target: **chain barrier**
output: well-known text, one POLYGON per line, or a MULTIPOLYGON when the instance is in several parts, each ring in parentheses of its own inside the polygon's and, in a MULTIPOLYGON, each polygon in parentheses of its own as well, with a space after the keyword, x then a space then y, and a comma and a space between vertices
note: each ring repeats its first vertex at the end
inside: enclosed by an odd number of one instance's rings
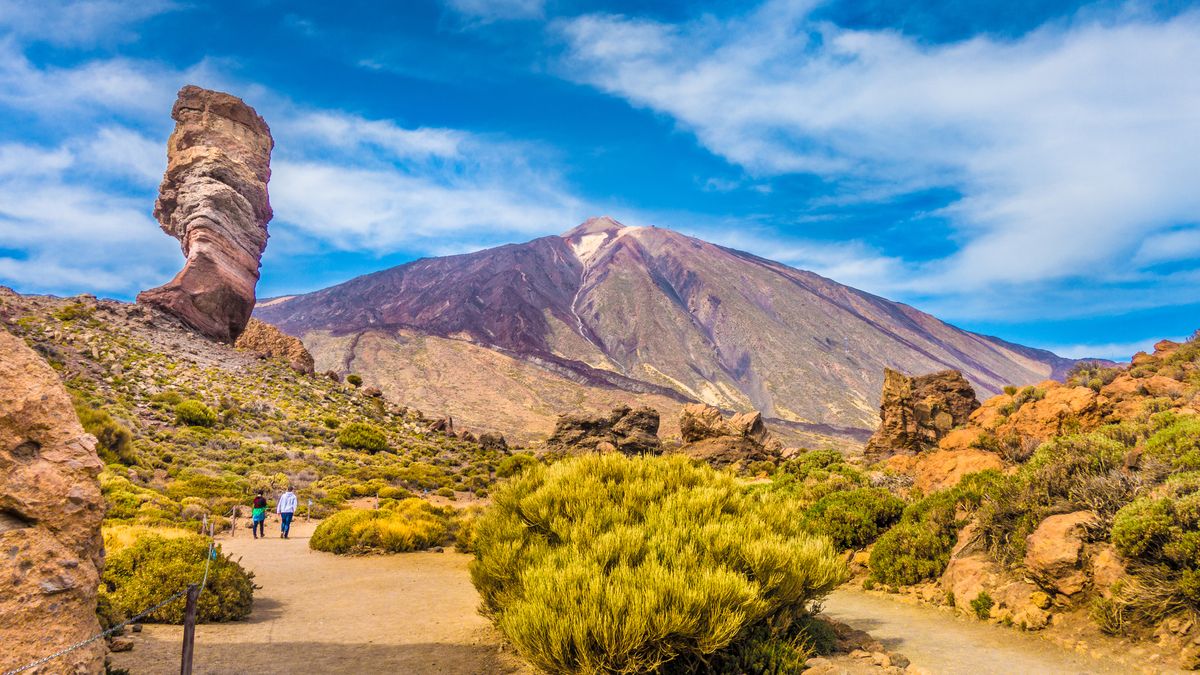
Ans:
MULTIPOLYGON (((16 675, 45 664, 80 648, 119 632, 127 626, 155 612, 185 595, 187 591, 186 586, 158 604, 81 642, 66 647, 52 654, 18 668, 4 672, 3 675, 16 675)), ((215 541, 210 538, 209 546, 205 556, 205 568, 197 598, 205 589, 208 577, 211 561, 216 558, 215 541)))

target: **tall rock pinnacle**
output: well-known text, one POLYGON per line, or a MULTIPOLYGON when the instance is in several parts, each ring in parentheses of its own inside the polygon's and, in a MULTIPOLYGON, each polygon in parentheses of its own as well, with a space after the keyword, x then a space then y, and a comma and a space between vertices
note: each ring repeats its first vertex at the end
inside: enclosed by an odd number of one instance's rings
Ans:
POLYGON ((273 141, 265 120, 238 97, 189 85, 181 89, 171 114, 177 124, 168 142, 168 164, 154 212, 164 232, 180 240, 187 263, 168 284, 140 293, 137 302, 166 310, 211 339, 232 343, 245 328, 255 304, 255 289, 259 276, 260 259, 268 239, 267 224, 272 216, 267 187, 273 141))

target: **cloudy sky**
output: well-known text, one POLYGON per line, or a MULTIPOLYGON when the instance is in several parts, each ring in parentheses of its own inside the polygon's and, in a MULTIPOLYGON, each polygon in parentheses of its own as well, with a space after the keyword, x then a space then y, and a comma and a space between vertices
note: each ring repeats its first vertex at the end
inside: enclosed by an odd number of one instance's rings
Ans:
POLYGON ((160 232, 150 213, 165 161, 170 106, 179 87, 189 82, 238 94, 265 115, 276 139, 271 196, 276 215, 258 289, 261 297, 311 290, 421 256, 453 254, 564 231, 591 215, 608 214, 627 224, 668 227, 811 270, 933 313, 963 327, 1075 356, 1125 357, 1161 337, 1183 337, 1200 324, 1200 3, 913 0, 574 2, 563 0, 410 0, 387 12, 376 2, 0 0, 0 283, 24 292, 90 293, 124 299, 170 278, 181 262, 177 243, 160 232))

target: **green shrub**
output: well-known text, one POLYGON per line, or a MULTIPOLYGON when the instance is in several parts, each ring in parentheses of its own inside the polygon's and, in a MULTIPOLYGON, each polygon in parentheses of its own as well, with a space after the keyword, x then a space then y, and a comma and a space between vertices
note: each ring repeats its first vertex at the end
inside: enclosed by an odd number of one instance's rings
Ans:
POLYGON ((61 321, 72 321, 89 318, 94 314, 94 308, 88 306, 78 301, 64 305, 53 312, 52 315, 61 321))
POLYGON ((1200 419, 1193 416, 1178 417, 1165 413, 1158 421, 1161 426, 1145 443, 1145 455, 1163 462, 1178 470, 1200 470, 1200 419))
POLYGON ((345 381, 354 387, 358 387, 362 385, 363 381, 360 375, 354 374, 350 374, 346 376, 345 381))
POLYGON ((813 532, 828 536, 838 549, 851 549, 864 547, 874 541, 878 536, 898 519, 905 506, 904 502, 886 490, 879 488, 860 488, 854 490, 834 493, 821 498, 805 511, 803 518, 804 526, 813 532))
MULTIPOLYGON (((110 611, 123 616, 130 616, 161 602, 190 583, 199 583, 203 577, 209 546, 207 539, 198 535, 174 538, 149 534, 140 537, 131 546, 108 552, 99 591, 110 611)), ((216 559, 211 560, 207 584, 198 599, 197 614, 199 622, 238 620, 247 617, 251 610, 254 585, 252 573, 245 570, 228 556, 221 554, 218 546, 216 559)), ((182 597, 149 616, 148 621, 179 624, 183 621, 184 603, 182 597)))
POLYGON ((1124 470, 1124 461, 1129 448, 1106 431, 1100 430, 1089 434, 1057 437, 1042 445, 1016 474, 996 483, 977 514, 982 538, 989 552, 999 561, 1010 566, 1017 566, 1024 560, 1026 539, 1048 515, 1089 509, 1098 515, 1096 528, 1104 529, 1118 510, 1133 498, 1140 486, 1140 479, 1124 470))
POLYGON ((990 595, 985 591, 981 591, 974 599, 970 601, 970 605, 974 613, 979 619, 986 620, 990 618, 991 610, 994 605, 994 601, 990 595))
POLYGON ((1161 610, 1135 607, 1133 613, 1155 618, 1159 613, 1169 613, 1186 608, 1200 612, 1200 472, 1174 475, 1152 495, 1137 499, 1119 511, 1113 521, 1111 541, 1121 555, 1131 562, 1130 573, 1145 589, 1135 593, 1117 594, 1133 603, 1144 604, 1147 598, 1156 598, 1161 610))
POLYGON ((499 478, 508 478, 518 474, 530 467, 538 464, 538 460, 530 453, 518 453, 502 458, 496 467, 496 476, 499 478))
POLYGON ((177 423, 184 426, 211 427, 217 422, 217 413, 200 401, 189 399, 179 403, 174 407, 174 411, 177 423))
POLYGON ((324 417, 322 421, 325 427, 329 429, 337 429, 340 425, 340 421, 337 417, 328 416, 324 417))
POLYGON ((439 496, 451 499, 454 499, 456 496, 455 490, 449 487, 442 487, 435 490, 435 494, 439 496))
POLYGON ((941 575, 949 561, 950 554, 957 539, 957 532, 965 523, 959 514, 972 512, 1003 480, 1003 476, 994 470, 967 475, 957 486, 935 493, 906 507, 899 523, 879 537, 872 550, 868 563, 871 580, 893 586, 911 585, 941 575))
POLYGON ((409 498, 377 510, 353 509, 337 512, 320 523, 309 540, 310 549, 340 554, 375 552, 398 553, 425 549, 443 542, 448 532, 448 514, 421 499, 409 498))
POLYGON ((676 456, 629 458, 615 453, 572 458, 549 467, 534 466, 493 492, 493 505, 475 524, 472 578, 483 599, 482 610, 535 666, 552 673, 651 672, 677 659, 701 659, 735 643, 743 644, 761 626, 779 637, 804 616, 809 607, 846 578, 846 567, 827 540, 804 532, 794 516, 799 504, 781 495, 749 492, 731 476, 676 456))
POLYGON ((380 452, 388 449, 387 439, 382 430, 368 423, 360 422, 353 422, 342 427, 337 436, 337 442, 342 447, 350 449, 361 450, 373 453, 380 452))
POLYGON ((137 460, 132 447, 133 436, 129 429, 117 421, 106 411, 92 406, 78 397, 73 397, 74 408, 85 431, 97 438, 97 452, 105 463, 118 462, 128 465, 134 464, 137 460))

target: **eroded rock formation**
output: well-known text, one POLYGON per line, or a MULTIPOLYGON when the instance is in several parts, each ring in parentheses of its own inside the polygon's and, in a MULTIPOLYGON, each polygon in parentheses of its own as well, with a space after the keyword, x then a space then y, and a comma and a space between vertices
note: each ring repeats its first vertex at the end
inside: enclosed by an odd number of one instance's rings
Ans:
POLYGON ((700 459, 720 468, 734 464, 743 465, 758 461, 770 461, 777 460, 782 449, 781 444, 771 438, 758 412, 740 413, 726 419, 716 407, 702 403, 685 405, 680 415, 681 434, 684 444, 679 451, 696 459, 700 459))
POLYGON ((267 225, 272 216, 267 189, 273 140, 265 120, 236 96, 186 85, 180 92, 171 114, 177 125, 168 142, 168 164, 154 212, 164 232, 180 240, 186 262, 182 270, 166 285, 139 293, 138 302, 163 309, 211 339, 232 343, 243 331, 255 305, 255 289, 259 276, 259 262, 268 240, 267 225))
POLYGON ((607 416, 563 415, 559 417, 554 431, 546 444, 547 450, 571 453, 619 451, 628 454, 656 454, 661 452, 661 443, 657 435, 661 417, 657 411, 648 407, 633 409, 626 407, 618 407, 607 416))
MULTIPOLYGON (((96 594, 104 556, 100 527, 104 509, 97 477, 102 467, 94 448, 96 439, 84 432, 57 374, 21 340, 0 329, 0 592, 0 671, 8 671, 95 635, 100 630, 96 615, 96 594)), ((45 672, 66 673, 103 672, 104 642, 98 641, 56 659, 45 672)))
POLYGON ((886 369, 880 408, 880 426, 866 446, 866 455, 873 457, 886 457, 897 453, 912 454, 933 447, 956 426, 964 424, 980 404, 971 385, 959 371, 948 370, 922 376, 912 377, 891 369, 886 369))
POLYGON ((291 368, 301 373, 310 374, 314 373, 314 359, 299 339, 284 333, 272 325, 253 318, 251 318, 234 345, 238 348, 253 352, 267 358, 277 358, 288 362, 291 368))

